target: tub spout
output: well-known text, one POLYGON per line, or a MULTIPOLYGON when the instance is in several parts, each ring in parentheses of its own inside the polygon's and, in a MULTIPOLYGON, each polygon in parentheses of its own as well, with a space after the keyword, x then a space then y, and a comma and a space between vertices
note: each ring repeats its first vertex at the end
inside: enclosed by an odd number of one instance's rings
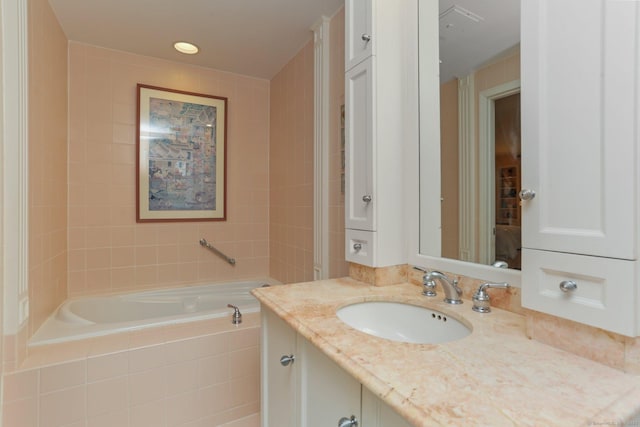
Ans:
POLYGON ((232 315, 232 324, 236 325, 242 323, 242 315, 238 307, 228 303, 227 307, 232 308, 234 309, 234 313, 232 315))

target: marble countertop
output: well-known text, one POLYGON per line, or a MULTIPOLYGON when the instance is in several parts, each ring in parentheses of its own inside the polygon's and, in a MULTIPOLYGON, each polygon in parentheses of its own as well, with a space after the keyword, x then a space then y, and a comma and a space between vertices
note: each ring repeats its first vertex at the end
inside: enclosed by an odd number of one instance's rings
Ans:
POLYGON ((442 302, 440 298, 428 298, 420 295, 420 288, 410 283, 376 288, 348 278, 338 279, 255 289, 254 294, 262 304, 276 313, 304 337, 313 343, 345 370, 415 426, 453 425, 476 426, 546 426, 621 425, 640 410, 640 378, 528 339, 525 335, 525 317, 495 308, 491 313, 481 314, 471 311, 471 300, 456 306, 442 302), (373 300, 386 300, 410 303, 435 309, 472 326, 473 332, 465 339, 441 344, 415 344, 395 342, 365 334, 349 327, 336 317, 336 310, 344 305, 373 300))

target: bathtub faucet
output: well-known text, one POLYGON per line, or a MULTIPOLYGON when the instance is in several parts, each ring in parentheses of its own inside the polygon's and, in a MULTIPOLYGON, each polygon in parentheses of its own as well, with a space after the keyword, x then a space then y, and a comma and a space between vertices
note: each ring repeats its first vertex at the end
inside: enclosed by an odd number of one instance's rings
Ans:
POLYGON ((238 307, 228 303, 227 307, 232 308, 234 309, 234 313, 232 315, 232 324, 236 325, 242 323, 242 315, 238 307))

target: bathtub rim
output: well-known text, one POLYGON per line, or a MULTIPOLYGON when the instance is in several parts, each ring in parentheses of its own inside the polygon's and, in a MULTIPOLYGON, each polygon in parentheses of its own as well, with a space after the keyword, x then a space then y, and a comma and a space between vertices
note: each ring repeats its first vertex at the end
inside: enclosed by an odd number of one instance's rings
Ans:
MULTIPOLYGON (((283 285, 275 279, 262 277, 257 279, 251 278, 228 281, 223 281, 189 284, 177 287, 162 287, 122 292, 111 292, 78 296, 66 299, 53 311, 30 338, 27 343, 27 348, 36 348, 48 345, 59 344, 109 336, 121 333, 133 332, 158 327, 165 327, 173 325, 181 325, 193 322, 200 322, 225 317, 227 313, 215 312, 218 315, 213 315, 211 310, 198 314, 190 313, 163 317, 161 321, 140 323, 128 325, 133 322, 116 322, 104 324, 85 324, 80 326, 95 328, 90 331, 79 333, 73 333, 78 329, 77 325, 71 325, 56 319, 56 314, 65 304, 88 298, 141 294, 178 289, 192 289, 202 286, 229 285, 248 282, 266 284, 273 286, 283 285), (55 329, 63 334, 52 337, 48 329, 55 329)), ((256 298, 255 305, 242 309, 243 314, 259 313, 260 309, 260 304, 256 298)), ((231 310, 228 314, 231 316, 231 310)))

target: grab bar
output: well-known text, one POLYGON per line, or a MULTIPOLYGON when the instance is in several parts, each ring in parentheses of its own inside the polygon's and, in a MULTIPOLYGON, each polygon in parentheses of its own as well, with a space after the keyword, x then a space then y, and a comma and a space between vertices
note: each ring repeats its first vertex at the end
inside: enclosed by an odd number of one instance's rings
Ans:
POLYGON ((235 265, 237 261, 233 258, 229 257, 220 251, 208 242, 207 241, 206 239, 202 238, 199 242, 201 246, 203 246, 207 248, 222 258, 230 264, 235 265))

